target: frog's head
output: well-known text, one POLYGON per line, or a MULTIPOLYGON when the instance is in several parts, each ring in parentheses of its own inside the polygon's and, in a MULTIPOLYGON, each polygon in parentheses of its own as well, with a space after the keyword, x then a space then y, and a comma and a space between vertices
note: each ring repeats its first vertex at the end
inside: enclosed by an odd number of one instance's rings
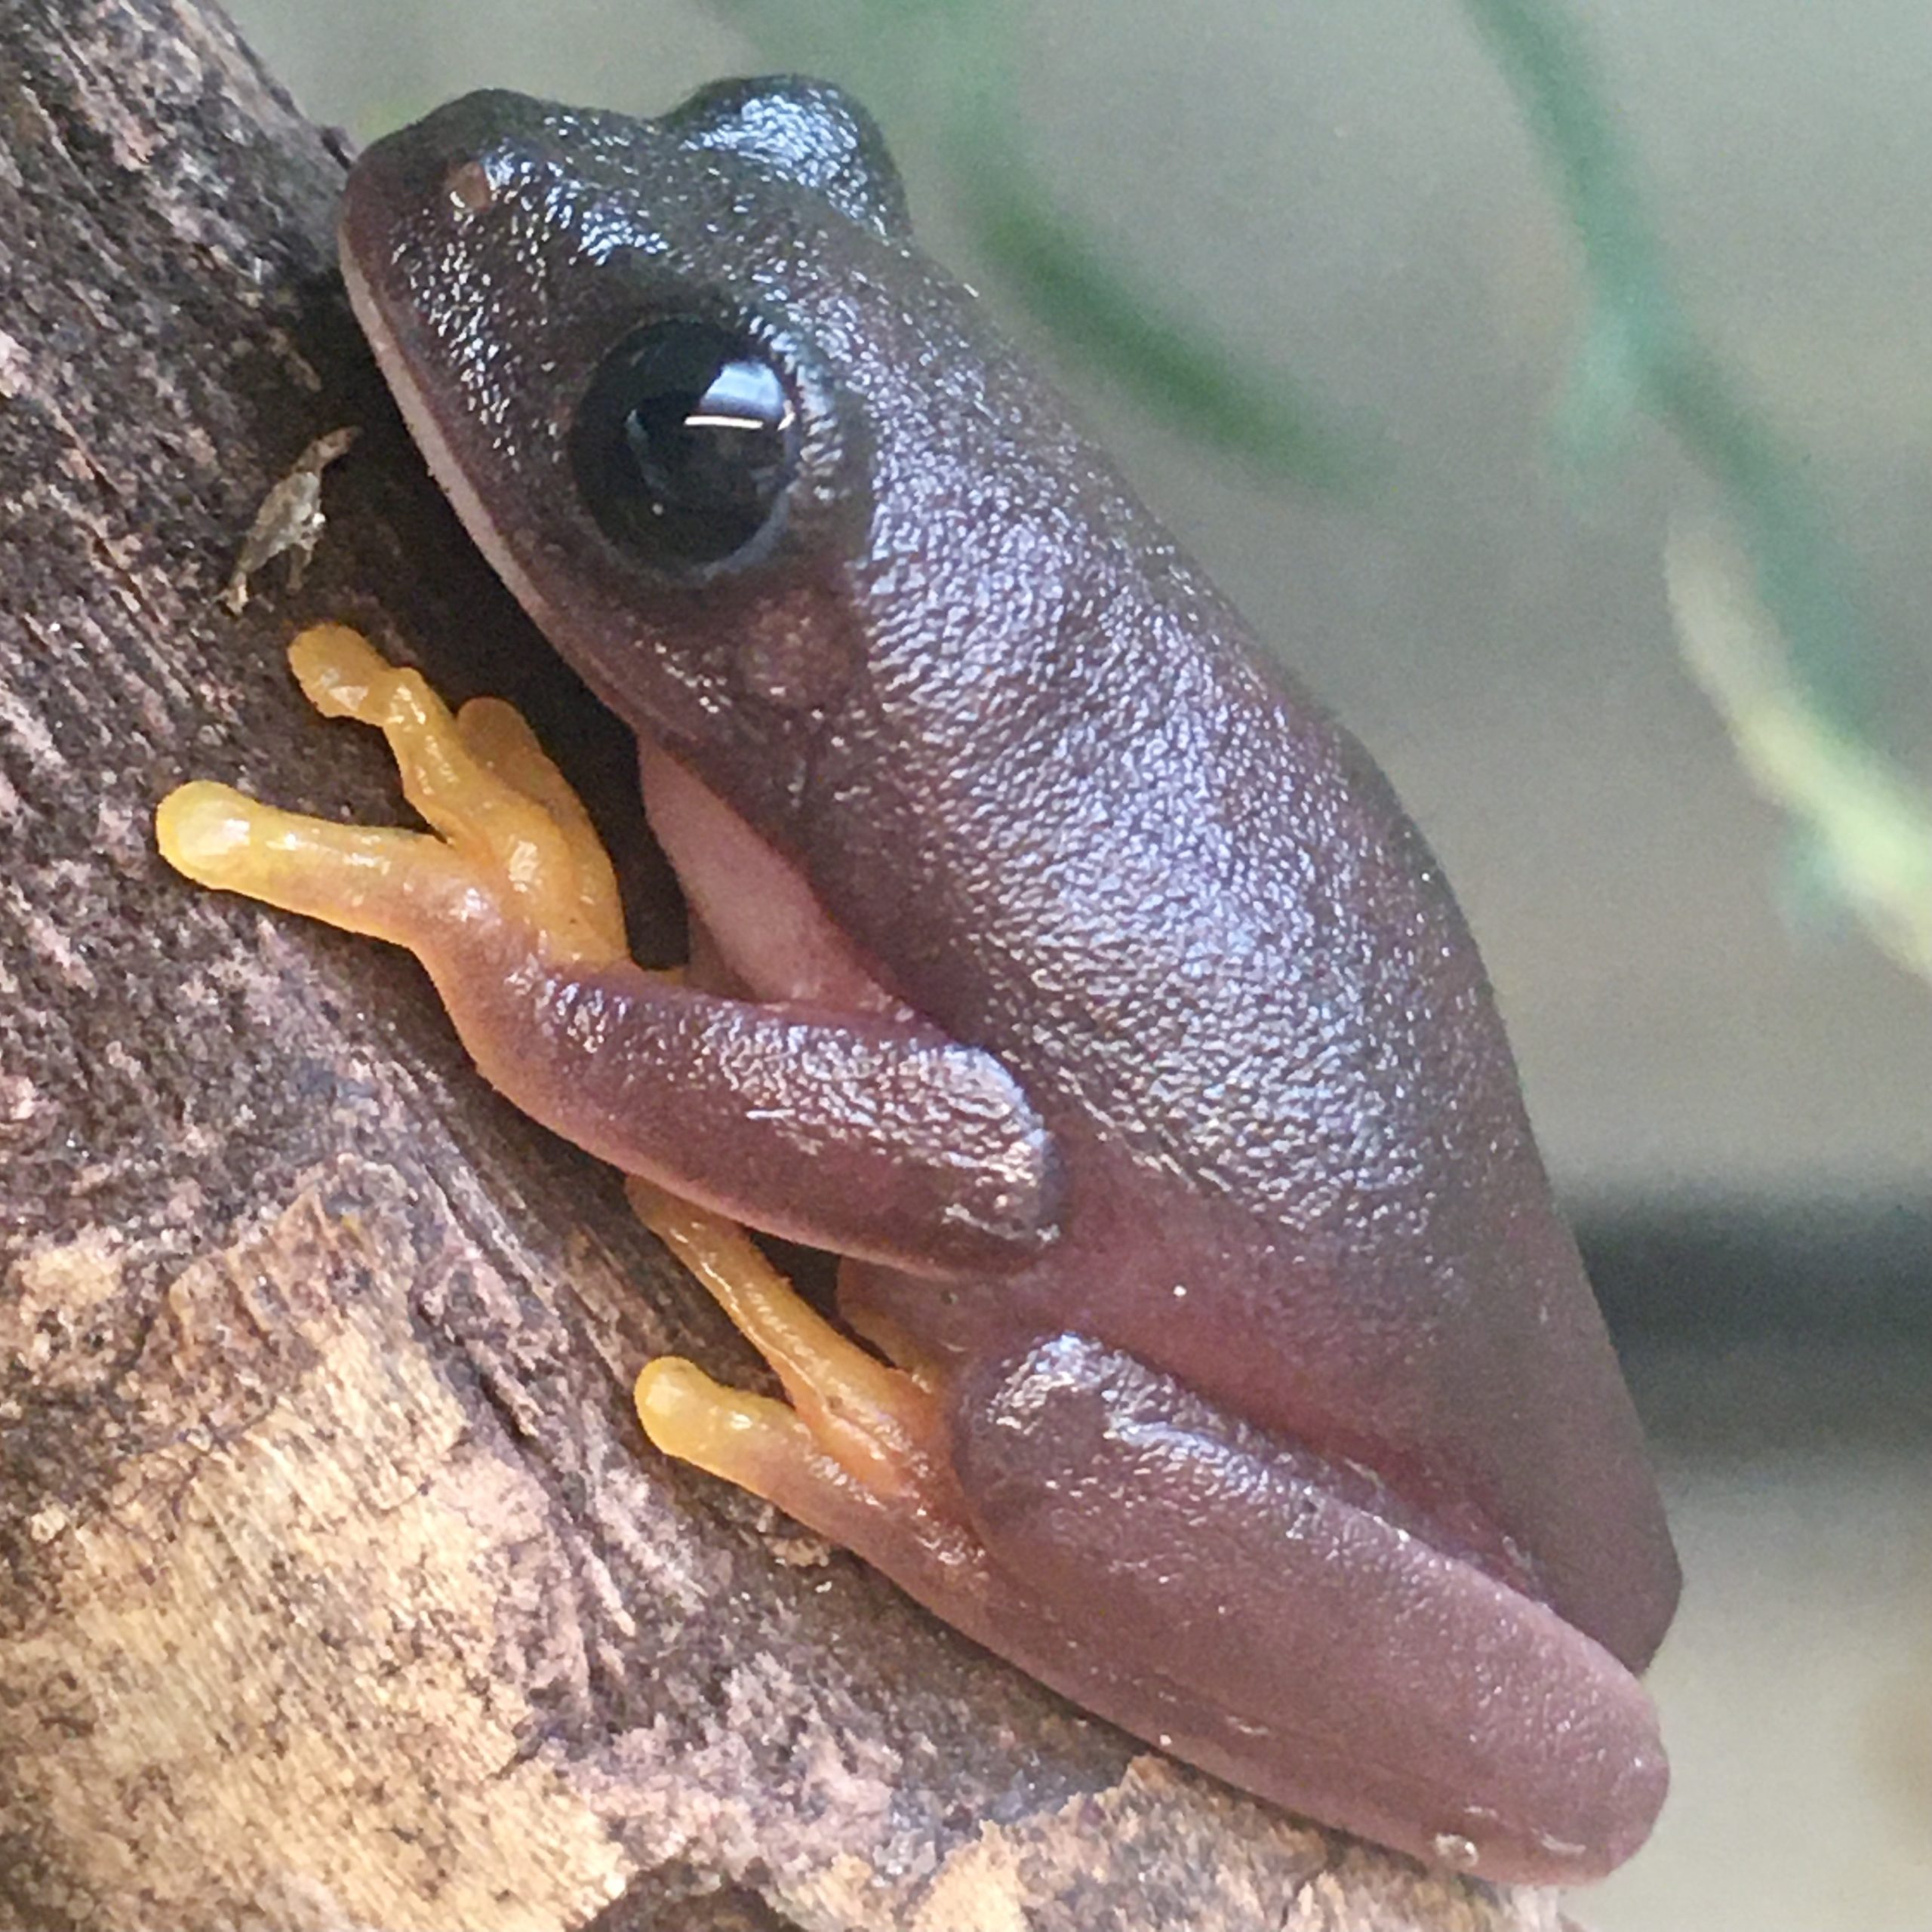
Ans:
POLYGON ((986 528, 987 493, 1044 417, 1050 444, 1060 413, 975 325, 971 295, 911 248, 901 182, 869 118, 841 91, 819 82, 785 78, 721 84, 654 122, 565 109, 503 91, 473 94, 373 146, 352 173, 341 227, 343 260, 353 302, 419 442, 475 539, 555 645, 634 727, 709 764, 707 743, 729 717, 736 749, 783 756, 777 740, 835 698, 911 578, 922 597, 945 588, 934 539, 949 522, 986 528))

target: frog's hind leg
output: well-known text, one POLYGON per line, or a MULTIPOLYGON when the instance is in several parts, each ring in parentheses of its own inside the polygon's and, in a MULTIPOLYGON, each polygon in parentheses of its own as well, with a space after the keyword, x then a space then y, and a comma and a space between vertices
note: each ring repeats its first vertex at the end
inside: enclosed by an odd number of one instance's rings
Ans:
POLYGON ((994 1580, 1020 1579, 1025 1595, 998 1604, 990 1640, 1082 1703, 1251 1791, 1425 1859, 1499 1879, 1554 1884, 1601 1876, 1641 1844, 1663 1798, 1666 1777, 1654 1707, 1618 1660, 1546 1606, 1431 1539, 1426 1521, 1365 1471, 1232 1417, 1160 1369, 1092 1337, 1066 1333, 966 1371, 955 1394, 952 1442, 958 1477, 994 1580))

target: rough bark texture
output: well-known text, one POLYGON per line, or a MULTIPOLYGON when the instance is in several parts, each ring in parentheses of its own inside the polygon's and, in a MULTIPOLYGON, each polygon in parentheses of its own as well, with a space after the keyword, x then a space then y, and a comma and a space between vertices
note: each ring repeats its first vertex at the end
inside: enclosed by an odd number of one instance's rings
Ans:
MULTIPOLYGON (((628 1384, 648 1355, 673 1348, 750 1380, 743 1349, 628 1217, 613 1177, 512 1115, 469 1072, 419 973, 402 955, 189 889, 153 855, 152 808, 180 778, 220 775, 301 808, 393 817, 393 785, 371 735, 315 720, 285 675, 280 647, 299 620, 343 617, 460 695, 494 688, 525 703, 623 841, 638 841, 627 747, 527 629, 459 537, 383 399, 334 281, 329 230, 342 158, 263 75, 220 16, 184 0, 0 5, 0 1928, 830 1928, 1551 1932, 1553 1900, 1450 1882, 1256 1805, 1080 1716, 743 1497, 652 1455, 628 1412, 628 1384), (327 479, 331 529, 299 597, 274 567, 238 621, 215 601, 262 494, 315 434, 352 422, 367 433, 327 479)), ((635 884, 641 915, 663 910, 648 856, 635 884)))

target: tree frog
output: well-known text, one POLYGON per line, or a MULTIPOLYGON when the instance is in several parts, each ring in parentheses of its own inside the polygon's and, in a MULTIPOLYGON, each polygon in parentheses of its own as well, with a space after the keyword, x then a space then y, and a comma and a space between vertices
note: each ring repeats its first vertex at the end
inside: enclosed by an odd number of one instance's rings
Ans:
POLYGON ((1676 1563, 1620 1371, 1539 1160, 1483 968, 1435 861, 1367 755, 1283 673, 962 285, 919 252, 894 168, 865 113, 832 86, 790 78, 715 85, 654 121, 478 93, 373 146, 348 180, 341 255, 353 303, 417 442, 474 537, 551 642, 637 734, 648 814, 689 899, 691 963, 667 978, 630 961, 604 851, 563 778, 504 706, 447 713, 424 684, 337 629, 301 639, 296 669, 317 703, 385 728, 429 835, 299 820, 203 784, 163 807, 163 848, 193 876, 413 946, 486 1076, 537 1118, 635 1177, 634 1198, 773 1361, 789 1400, 727 1389, 681 1361, 645 1368, 638 1407, 657 1443, 762 1495, 872 1563, 967 1634, 1138 1736, 1264 1798, 1435 1862, 1500 1880, 1571 1881, 1604 1873, 1645 1837, 1667 1777, 1652 1706, 1638 1681, 1675 1607, 1676 1563), (793 1294, 737 1223, 841 1257, 835 1325, 793 1294))

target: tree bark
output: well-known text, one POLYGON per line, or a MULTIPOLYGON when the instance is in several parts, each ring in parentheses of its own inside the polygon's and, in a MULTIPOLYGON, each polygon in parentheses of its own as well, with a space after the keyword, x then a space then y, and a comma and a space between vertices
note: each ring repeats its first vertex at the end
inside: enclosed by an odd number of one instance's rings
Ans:
POLYGON ((750 1500, 652 1454, 629 1413, 629 1384, 645 1358, 675 1349, 743 1382, 758 1379, 737 1338, 629 1217, 614 1177, 513 1114, 470 1071, 417 969, 404 955, 189 888, 154 855, 152 810, 177 781, 220 776, 295 808, 393 819, 394 783, 373 734, 319 722, 286 677, 281 645, 302 622, 349 620, 455 697, 496 689, 525 706, 627 852, 640 923, 675 923, 638 816, 629 748, 509 604, 423 475, 350 321, 332 263, 340 147, 302 120, 216 12, 187 0, 23 0, 0 10, 0 1928, 460 1929, 829 1928, 1552 1932, 1554 1900, 1449 1881, 1259 1805, 1079 1715, 750 1500), (299 595, 272 564, 238 619, 217 601, 257 503, 312 437, 349 423, 365 433, 325 481, 330 528, 299 595))

